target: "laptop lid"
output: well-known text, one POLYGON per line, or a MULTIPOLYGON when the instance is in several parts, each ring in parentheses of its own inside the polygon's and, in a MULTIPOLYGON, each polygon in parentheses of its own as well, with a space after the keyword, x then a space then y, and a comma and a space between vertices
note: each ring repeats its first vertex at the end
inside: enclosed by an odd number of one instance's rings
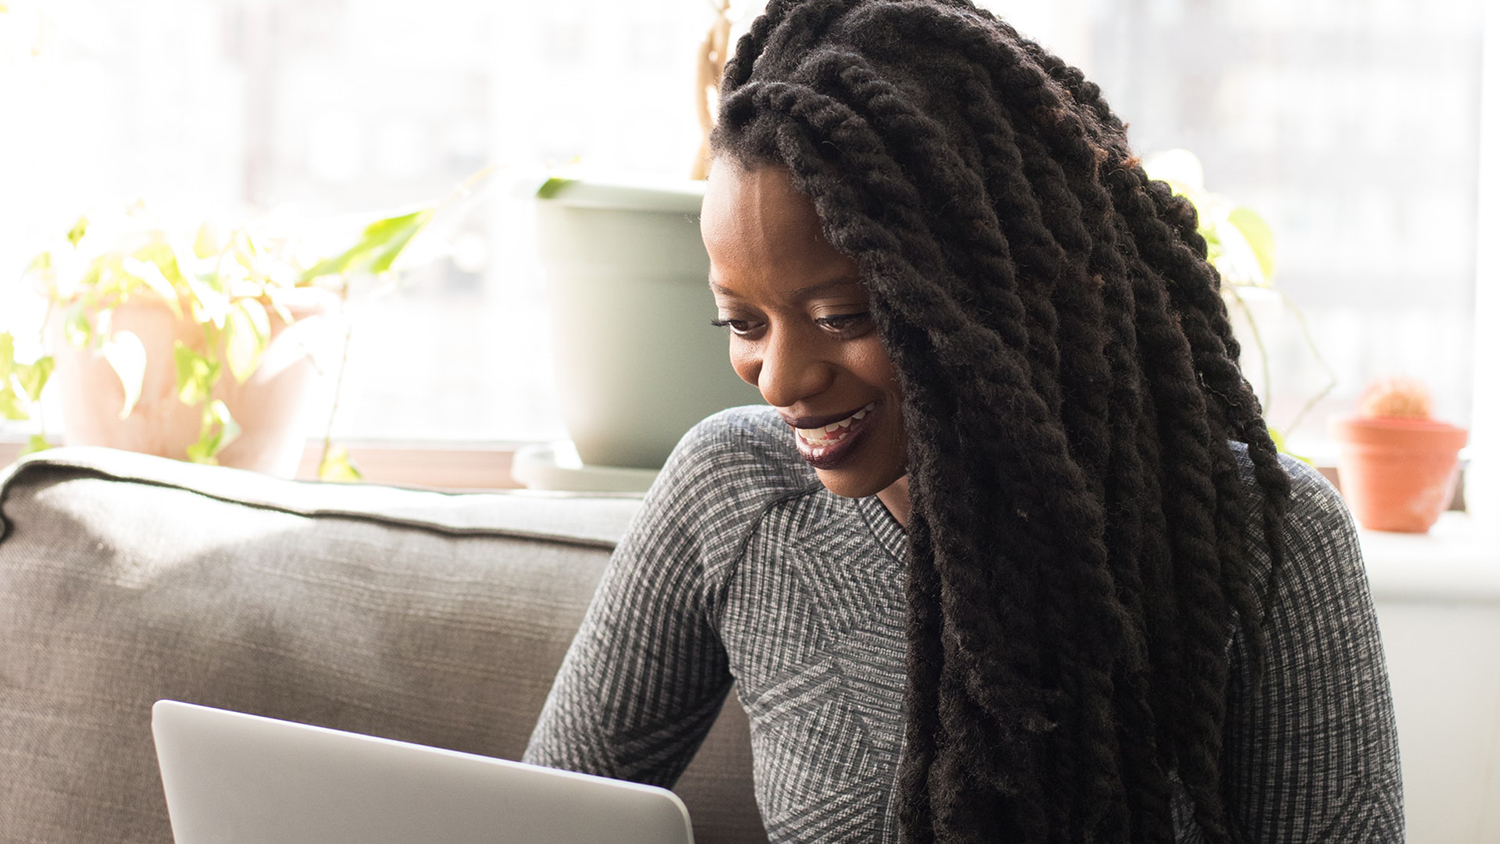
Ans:
POLYGON ((542 844, 692 844, 687 808, 670 790, 161 699, 153 706, 153 731, 175 844, 500 844, 505 841, 542 844))

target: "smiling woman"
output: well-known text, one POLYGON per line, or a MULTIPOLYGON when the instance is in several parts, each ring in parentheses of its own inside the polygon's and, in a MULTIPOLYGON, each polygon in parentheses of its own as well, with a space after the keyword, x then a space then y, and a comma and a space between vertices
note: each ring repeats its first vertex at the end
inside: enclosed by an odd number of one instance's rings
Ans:
POLYGON ((1277 452, 1237 361, 1239 351, 1191 205, 1143 172, 1119 119, 1084 75, 967 0, 783 0, 757 20, 728 65, 702 224, 720 322, 729 329, 732 365, 774 407, 733 409, 704 421, 679 444, 618 551, 559 675, 526 754, 531 761, 664 785, 675 781, 733 683, 750 719, 758 803, 771 841, 993 842, 1204 842, 1402 839, 1401 784, 1385 665, 1351 520, 1319 474, 1277 452))

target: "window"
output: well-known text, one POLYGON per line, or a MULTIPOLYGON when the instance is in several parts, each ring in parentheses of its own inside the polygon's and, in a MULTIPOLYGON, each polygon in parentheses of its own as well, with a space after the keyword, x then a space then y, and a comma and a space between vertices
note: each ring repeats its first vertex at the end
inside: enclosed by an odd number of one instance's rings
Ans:
MULTIPOLYGON (((8 280, 40 244, 101 198, 143 195, 187 209, 294 207, 307 217, 374 212, 437 197, 486 163, 500 163, 518 183, 575 158, 623 169, 685 174, 698 141, 691 89, 696 48, 714 13, 705 0, 566 0, 537 4, 441 0, 420 4, 370 0, 50 0, 11 0, 0 18, 0 108, 14 119, 1 138, 0 264, 8 280)), ((1139 153, 1186 146, 1203 160, 1208 186, 1262 212, 1278 235, 1279 285, 1300 307, 1338 385, 1293 434, 1293 449, 1327 457, 1326 424, 1376 375, 1408 372, 1430 382, 1442 416, 1467 423, 1472 409, 1483 0, 1439 0, 1433 3, 1339 0, 993 0, 992 8, 1087 72, 1126 121, 1139 153)), ((544 439, 563 436, 550 379, 549 332, 526 195, 497 188, 448 232, 449 255, 408 272, 396 293, 360 306, 335 433, 345 439, 482 441, 544 439)), ((1324 382, 1295 319, 1272 304, 1256 306, 1271 361, 1271 421, 1284 427, 1324 382)), ((9 317, 25 310, 14 284, 0 283, 0 306, 9 317)), ((1244 364, 1258 386, 1264 380, 1248 341, 1244 364)))
MULTIPOLYGON (((1192 149, 1203 162, 1207 187, 1260 211, 1277 234, 1277 284, 1307 317, 1308 333, 1336 375, 1336 386, 1292 431, 1293 450, 1329 458, 1328 419, 1349 412, 1362 389, 1379 375, 1407 374, 1423 378, 1434 390, 1437 413, 1465 423, 1470 419, 1479 159, 1480 74, 1482 51, 1481 0, 1443 0, 1435 4, 1326 0, 1106 0, 1063 5, 1040 38, 1084 69, 1130 126, 1132 145, 1144 155, 1176 147, 1192 149)), ((1294 314, 1271 300, 1250 302, 1270 360, 1269 420, 1286 428, 1328 382, 1294 314)), ((1247 326, 1240 324, 1245 372, 1262 392, 1265 378, 1247 326)))

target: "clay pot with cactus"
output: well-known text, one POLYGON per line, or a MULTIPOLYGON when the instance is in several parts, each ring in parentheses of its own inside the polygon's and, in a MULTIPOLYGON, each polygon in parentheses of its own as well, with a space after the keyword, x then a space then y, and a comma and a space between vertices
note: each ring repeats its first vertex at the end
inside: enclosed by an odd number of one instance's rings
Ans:
POLYGON ((1432 418, 1430 393, 1422 383, 1410 378, 1390 378, 1375 383, 1362 397, 1358 416, 1334 421, 1333 433, 1340 446, 1339 480, 1341 489, 1356 519, 1367 529, 1418 533, 1428 531, 1452 501, 1458 480, 1459 452, 1467 442, 1468 430, 1432 418))

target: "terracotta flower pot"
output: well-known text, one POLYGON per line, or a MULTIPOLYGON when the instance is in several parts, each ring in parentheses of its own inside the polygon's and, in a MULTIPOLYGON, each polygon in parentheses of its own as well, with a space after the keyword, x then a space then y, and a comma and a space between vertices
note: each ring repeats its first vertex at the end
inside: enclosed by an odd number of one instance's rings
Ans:
POLYGON ((1458 477, 1458 454, 1467 442, 1468 430, 1435 420, 1380 417, 1337 419, 1333 424, 1333 434, 1340 444, 1339 486, 1356 519, 1367 529, 1404 532, 1427 532, 1452 501, 1458 477))
MULTIPOLYGON (((47 329, 57 365, 53 380, 61 401, 66 444, 102 446, 187 460, 187 447, 199 439, 202 407, 185 405, 177 396, 174 341, 180 340, 202 353, 204 342, 201 328, 176 317, 157 296, 139 294, 114 309, 111 320, 112 330, 133 332, 141 341, 146 353, 146 368, 140 395, 129 417, 119 418, 125 398, 122 383, 109 363, 96 350, 76 348, 64 339, 61 317, 55 316, 47 329)), ((304 412, 315 372, 307 353, 307 332, 314 324, 300 321, 329 314, 338 300, 325 290, 297 289, 296 295, 282 300, 300 327, 294 332, 272 311, 270 340, 257 369, 242 384, 226 371, 217 384, 212 397, 223 400, 242 432, 216 456, 218 464, 291 478, 295 474, 306 443, 304 412)))

